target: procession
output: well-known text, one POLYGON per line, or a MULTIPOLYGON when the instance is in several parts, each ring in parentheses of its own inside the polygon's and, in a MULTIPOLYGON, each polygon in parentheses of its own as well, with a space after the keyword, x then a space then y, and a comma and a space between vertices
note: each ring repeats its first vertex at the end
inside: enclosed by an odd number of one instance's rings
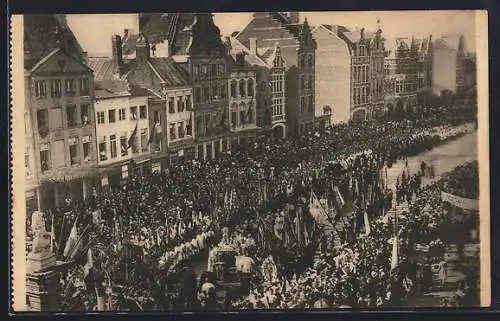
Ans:
POLYGON ((182 165, 166 172, 145 177, 131 177, 121 189, 93 195, 83 203, 73 202, 69 195, 64 205, 47 212, 45 225, 51 236, 51 248, 71 265, 62 279, 62 297, 69 310, 112 310, 133 309, 158 310, 291 308, 395 306, 414 290, 415 286, 433 273, 425 270, 440 259, 432 257, 418 264, 412 256, 417 243, 425 247, 438 242, 444 219, 440 211, 440 185, 454 185, 452 192, 469 187, 453 177, 422 187, 422 177, 431 178, 431 172, 422 163, 420 172, 410 174, 407 168, 397 178, 396 191, 387 187, 387 166, 472 131, 474 127, 470 122, 459 126, 448 125, 457 118, 451 117, 440 125, 419 125, 407 121, 334 126, 322 133, 316 132, 301 140, 280 142, 273 146, 258 142, 227 153, 223 159, 182 165), (391 215, 390 209, 401 203, 407 204, 410 211, 391 215), (239 285, 224 292, 222 300, 216 293, 230 281, 239 285), (204 269, 200 275, 196 275, 193 264, 201 256, 204 269))
MULTIPOLYGON (((24 35, 24 132, 24 147, 24 180, 22 221, 26 272, 20 272, 25 285, 22 307, 30 311, 222 311, 312 309, 366 309, 479 306, 480 222, 484 221, 479 211, 478 114, 475 49, 465 45, 474 41, 461 29, 447 36, 444 21, 455 21, 451 13, 438 20, 429 13, 410 13, 430 23, 444 22, 429 29, 402 31, 384 28, 384 22, 407 23, 406 13, 369 13, 370 18, 359 18, 356 13, 328 12, 322 17, 310 12, 269 12, 235 13, 231 20, 225 12, 117 14, 110 25, 108 16, 68 14, 21 15, 15 27, 24 35), (359 20, 368 27, 332 25, 348 16, 350 25, 359 20), (96 33, 88 38, 90 24, 96 33)), ((473 24, 475 17, 464 13, 462 25, 473 24)))

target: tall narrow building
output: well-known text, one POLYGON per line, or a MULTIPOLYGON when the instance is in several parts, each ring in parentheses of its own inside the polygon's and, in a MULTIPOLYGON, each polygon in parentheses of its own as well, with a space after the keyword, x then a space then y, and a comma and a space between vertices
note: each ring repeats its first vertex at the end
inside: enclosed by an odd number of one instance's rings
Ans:
POLYGON ((445 90, 457 93, 463 90, 465 86, 465 65, 466 47, 465 40, 463 35, 452 35, 450 36, 445 36, 435 41, 433 45, 433 76, 432 74, 433 89, 436 93, 440 93, 445 90))
POLYGON ((59 15, 25 15, 24 20, 24 55, 26 98, 27 132, 31 132, 31 149, 28 154, 27 164, 33 165, 30 174, 37 175, 40 186, 33 191, 39 196, 41 209, 50 208, 59 204, 69 195, 74 199, 82 199, 88 195, 95 184, 94 178, 97 161, 93 105, 93 74, 87 63, 85 54, 67 25, 64 18, 59 15))
POLYGON ((312 36, 308 21, 299 22, 299 14, 295 12, 260 12, 254 13, 250 23, 233 37, 236 41, 249 51, 254 52, 266 62, 272 57, 280 56, 284 63, 281 65, 279 59, 275 61, 274 70, 275 78, 271 78, 271 85, 275 95, 271 103, 273 127, 276 132, 275 136, 282 135, 283 138, 288 135, 297 136, 302 132, 311 131, 314 127, 316 111, 314 96, 315 96, 315 61, 316 43, 312 36), (283 68, 285 80, 285 88, 280 88, 281 79, 278 71, 283 68), (283 128, 282 119, 286 121, 286 128, 283 128), (279 97, 278 93, 283 93, 284 99, 279 97))

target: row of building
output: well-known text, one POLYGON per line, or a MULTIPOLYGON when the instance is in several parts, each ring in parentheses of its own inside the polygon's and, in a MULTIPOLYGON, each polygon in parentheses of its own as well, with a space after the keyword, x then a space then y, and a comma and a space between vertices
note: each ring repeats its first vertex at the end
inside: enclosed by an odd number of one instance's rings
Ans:
POLYGON ((160 170, 173 163, 194 159, 212 159, 249 139, 260 138, 272 140, 295 136, 339 122, 355 121, 416 108, 419 103, 419 94, 436 87, 456 92, 465 80, 463 74, 463 36, 455 44, 446 39, 397 39, 389 46, 380 29, 372 33, 364 30, 350 31, 343 26, 322 25, 312 28, 305 18, 301 23, 298 13, 290 12, 257 12, 243 30, 223 39, 210 13, 137 14, 137 30, 127 29, 120 35, 113 35, 110 41, 112 52, 111 57, 88 57, 68 25, 65 15, 28 15, 24 17, 25 37, 24 41, 26 101, 25 112, 26 146, 25 159, 27 188, 26 199, 28 211, 55 206, 70 193, 73 198, 82 198, 105 187, 117 188, 122 180, 137 171, 149 172, 160 170), (456 57, 454 61, 437 54, 436 48, 456 57), (456 71, 452 79, 450 70, 456 71), (443 72, 447 79, 439 78, 443 72))

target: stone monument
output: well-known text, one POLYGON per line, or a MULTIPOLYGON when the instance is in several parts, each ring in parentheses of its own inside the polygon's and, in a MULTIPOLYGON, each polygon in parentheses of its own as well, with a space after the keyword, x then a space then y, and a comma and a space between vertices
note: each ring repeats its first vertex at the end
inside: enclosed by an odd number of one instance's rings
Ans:
POLYGON ((28 310, 37 311, 54 311, 59 309, 59 287, 60 273, 55 269, 56 265, 56 256, 51 249, 51 235, 46 231, 45 220, 43 212, 35 211, 32 216, 31 228, 33 232, 33 243, 31 252, 27 255, 27 300, 28 310))

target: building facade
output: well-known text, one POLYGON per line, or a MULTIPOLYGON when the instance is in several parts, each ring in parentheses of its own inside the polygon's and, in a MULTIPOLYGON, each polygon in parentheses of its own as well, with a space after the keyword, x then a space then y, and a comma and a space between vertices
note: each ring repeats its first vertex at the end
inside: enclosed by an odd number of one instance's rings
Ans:
MULTIPOLYGON (((76 40, 63 19, 55 15, 29 15, 24 18, 25 38, 25 68, 26 108, 28 149, 25 155, 25 161, 30 170, 27 176, 29 183, 27 192, 30 199, 37 199, 37 208, 42 210, 58 205, 69 195, 74 199, 83 199, 90 193, 94 185, 95 169, 97 161, 93 105, 93 75, 85 60, 85 56, 76 40)), ((33 210, 35 202, 31 201, 28 208, 33 210)))
POLYGON ((116 189, 121 185, 121 181, 132 175, 139 164, 149 160, 149 140, 148 96, 144 94, 135 94, 130 92, 126 86, 119 91, 111 92, 119 86, 112 86, 106 81, 96 81, 95 100, 94 104, 96 124, 96 133, 98 148, 98 164, 100 171, 101 186, 116 189))
POLYGON ((453 36, 446 36, 436 40, 433 45, 433 70, 432 81, 433 91, 438 94, 444 91, 449 91, 453 93, 459 93, 465 88, 465 67, 466 45, 463 35, 455 35, 453 36))
POLYGON ((230 75, 229 65, 230 61, 228 50, 221 40, 220 31, 214 23, 212 13, 183 13, 181 14, 160 14, 143 15, 140 22, 140 30, 156 50, 160 48, 185 74, 187 86, 191 87, 193 91, 193 113, 195 144, 194 157, 199 158, 216 158, 229 147, 228 137, 230 133, 229 120, 229 91, 228 87, 230 75))
POLYGON ((256 137, 258 131, 257 122, 257 108, 256 104, 257 98, 256 87, 257 74, 256 69, 245 62, 245 53, 240 53, 235 56, 234 62, 231 65, 231 73, 229 81, 229 120, 230 130, 233 134, 231 138, 231 147, 247 141, 247 139, 256 137))
POLYGON ((343 26, 323 24, 315 28, 312 33, 318 44, 316 67, 317 78, 316 83, 316 106, 322 106, 323 110, 331 112, 333 123, 346 122, 350 120, 359 121, 371 118, 373 114, 379 111, 383 105, 383 74, 384 40, 380 29, 375 32, 365 32, 364 28, 352 32, 343 26))
POLYGON ((315 81, 315 61, 316 43, 312 36, 307 20, 299 24, 299 13, 267 12, 253 13, 252 19, 242 31, 235 33, 232 42, 237 43, 233 50, 241 50, 242 46, 245 51, 256 57, 250 59, 263 61, 269 70, 269 83, 271 95, 271 119, 274 138, 282 138, 289 135, 296 136, 305 131, 313 129, 316 113, 316 109, 314 97, 316 88, 312 85, 315 81), (287 127, 282 127, 284 121, 287 127))
POLYGON ((416 111, 418 103, 419 83, 418 67, 419 57, 418 47, 414 38, 410 40, 407 38, 397 38, 395 39, 386 40, 384 65, 385 73, 384 83, 386 111, 389 115, 400 117, 406 112, 411 111, 416 111))

